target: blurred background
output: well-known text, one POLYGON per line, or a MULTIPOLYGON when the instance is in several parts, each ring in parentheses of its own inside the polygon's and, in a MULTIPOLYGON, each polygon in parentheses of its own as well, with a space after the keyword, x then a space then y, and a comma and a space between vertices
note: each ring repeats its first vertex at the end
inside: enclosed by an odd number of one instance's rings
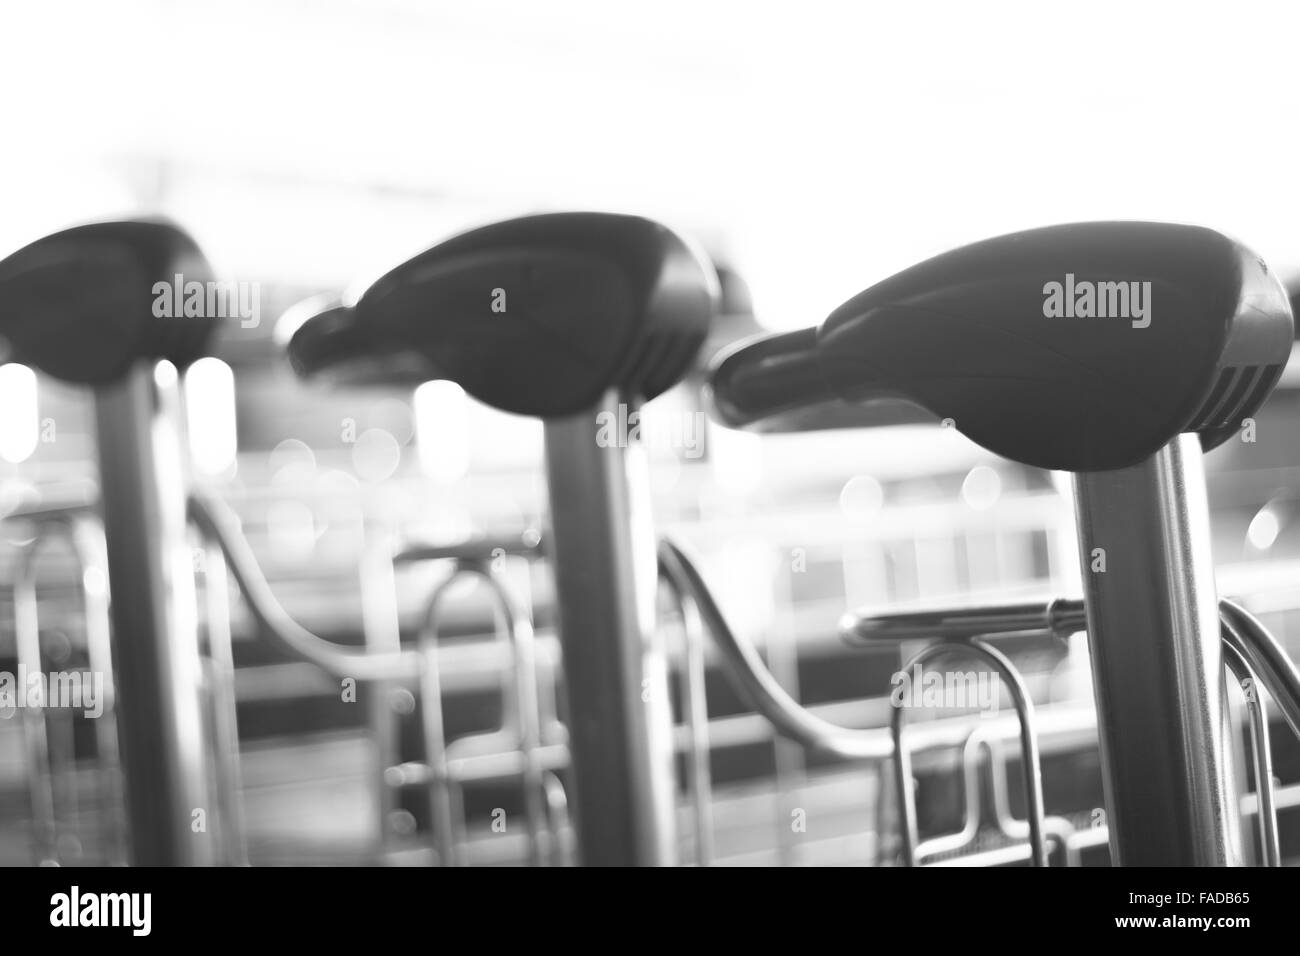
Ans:
MULTIPOLYGON (((384 393, 303 384, 290 372, 273 333, 281 313, 306 296, 352 289, 456 230, 540 210, 605 209, 656 217, 697 238, 730 279, 729 313, 773 330, 808 326, 870 283, 951 246, 1018 229, 1087 218, 1202 222, 1242 239, 1285 276, 1300 276, 1299 90, 1295 53, 1300 11, 1284 4, 1092 4, 1083 9, 1024 4, 699 4, 324 2, 54 2, 7 10, 0 83, 7 92, 0 151, 0 256, 68 224, 125 215, 166 214, 196 237, 222 278, 257 284, 260 320, 223 324, 216 354, 188 373, 195 472, 234 508, 275 593, 295 619, 327 639, 361 646, 382 631, 413 641, 441 569, 436 562, 396 567, 375 598, 365 563, 378 550, 412 543, 446 545, 545 526, 540 425, 482 408, 446 382, 384 393)), ((669 440, 651 445, 657 521, 696 548, 727 612, 792 694, 842 723, 884 727, 898 651, 847 648, 835 628, 844 609, 1080 593, 1072 514, 1065 478, 1000 461, 939 425, 760 438, 709 427, 697 449, 669 440)), ((421 863, 429 820, 373 756, 378 720, 402 747, 416 704, 395 693, 385 716, 339 704, 337 682, 274 651, 236 600, 231 617, 247 859, 255 863, 421 863)), ((745 710, 710 657, 707 675, 714 858, 731 863, 872 863, 886 856, 888 809, 877 769, 812 762, 745 710), (800 833, 788 823, 798 808, 818 822, 800 833)), ((1294 365, 1259 417, 1256 443, 1231 442, 1207 458, 1220 591, 1243 597, 1295 656, 1300 651, 1300 369, 1294 365)), ((0 511, 92 498, 95 448, 88 395, 11 364, 0 369, 0 511)), ((446 619, 443 661, 448 735, 488 745, 508 706, 499 688, 508 662, 483 589, 465 585, 446 619)), ((96 789, 93 730, 70 719, 58 792, 60 863, 111 859, 114 804, 96 789)), ((79 567, 67 548, 50 547, 39 562, 40 639, 47 659, 75 667, 88 646, 79 567)), ((1065 719, 1059 740, 1044 746, 1050 811, 1085 829, 1101 800, 1094 741, 1065 719)), ((1011 646, 1038 702, 1066 713, 1089 698, 1085 647, 1029 637, 1011 646)), ((18 720, 0 721, 0 864, 33 863, 26 757, 18 720)), ((493 838, 493 810, 519 806, 517 786, 490 775, 465 787, 461 836, 470 862, 514 862, 527 856, 521 840, 493 838)), ((554 683, 557 657, 547 568, 516 557, 502 571, 537 623, 543 681, 554 683)), ((1284 850, 1300 852, 1300 750, 1278 733, 1276 755, 1284 850)), ((940 754, 922 808, 922 825, 940 833, 961 826, 953 754, 940 754)), ((668 430, 701 407, 697 381, 652 403, 648 431, 668 430)), ((0 668, 15 669, 14 598, 0 587, 0 668)), ((9 582, 29 527, 0 524, 0 581, 9 582)))

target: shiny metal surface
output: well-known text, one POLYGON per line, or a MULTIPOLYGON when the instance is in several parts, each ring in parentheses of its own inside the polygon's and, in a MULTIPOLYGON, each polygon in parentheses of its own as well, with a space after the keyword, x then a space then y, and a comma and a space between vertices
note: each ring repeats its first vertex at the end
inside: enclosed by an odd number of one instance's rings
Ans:
POLYGON ((1073 476, 1113 862, 1119 865, 1237 865, 1243 861, 1239 811, 1231 802, 1222 714, 1224 677, 1201 450, 1196 435, 1181 435, 1148 460, 1128 468, 1073 476))
MULTIPOLYGON (((56 807, 53 763, 51 759, 51 744, 44 708, 24 708, 21 719, 32 820, 33 857, 37 865, 59 865, 58 816, 56 807)), ((13 587, 16 657, 20 667, 30 672, 43 672, 35 572, 35 562, 41 541, 39 537, 24 548, 13 587)))
POLYGON ((214 842, 204 820, 218 812, 204 752, 205 727, 193 559, 186 535, 186 486, 178 423, 177 372, 169 362, 140 362, 121 380, 98 388, 94 398, 115 655, 118 715, 132 863, 139 865, 206 865, 216 861, 214 842))
POLYGON ((188 498, 189 516, 201 533, 219 545, 232 577, 239 586, 248 607, 264 633, 294 657, 313 663, 333 676, 364 681, 417 679, 423 668, 423 660, 418 652, 405 650, 373 651, 344 646, 323 639, 304 628, 285 611, 266 581, 247 542, 239 531, 238 519, 229 506, 212 497, 196 493, 188 498))
POLYGON ((714 827, 712 816, 712 788, 706 683, 704 627, 697 606, 673 581, 667 581, 682 624, 681 694, 683 719, 688 734, 685 785, 690 798, 694 843, 694 865, 707 866, 713 864, 715 853, 714 827))
POLYGON ((679 594, 687 596, 697 609, 706 629, 717 645, 727 664, 727 675, 748 705, 769 721, 778 733, 816 752, 848 760, 879 760, 892 756, 893 746, 886 733, 878 729, 858 729, 837 725, 818 716, 794 700, 774 678, 752 646, 740 638, 730 626, 695 564, 679 545, 667 540, 661 542, 659 550, 661 574, 679 594))
MULTIPOLYGON (((567 797, 556 773, 570 764, 564 728, 558 723, 549 695, 542 701, 531 622, 487 563, 496 549, 472 541, 466 548, 413 546, 381 555, 382 541, 363 555, 362 570, 366 647, 361 649, 335 644, 304 629, 279 604, 259 568, 229 506, 215 499, 196 493, 190 498, 190 516, 213 549, 208 568, 213 601, 227 599, 226 589, 211 578, 214 568, 223 576, 227 564, 259 629, 294 658, 314 665, 333 676, 368 682, 373 689, 370 727, 374 749, 374 795, 384 853, 399 852, 389 843, 400 790, 417 787, 428 791, 434 859, 443 866, 466 863, 466 831, 460 791, 464 783, 504 780, 517 781, 523 788, 531 862, 542 865, 563 863, 569 823, 567 797), (512 661, 502 674, 503 721, 500 730, 468 735, 449 743, 445 734, 438 643, 441 616, 453 585, 467 576, 479 578, 489 591, 498 616, 498 637, 510 644, 512 661), (453 568, 432 591, 427 603, 416 649, 402 649, 391 603, 394 565, 450 559, 453 568), (399 762, 394 696, 410 689, 419 691, 423 760, 399 762)), ((535 536, 527 533, 510 552, 523 557, 536 557, 535 536)), ((219 764, 238 766, 237 755, 218 755, 219 764)), ((213 608, 217 621, 229 612, 213 608)))
POLYGON ((672 865, 677 857, 671 713, 666 662, 655 620, 657 580, 655 546, 649 511, 648 475, 642 449, 633 441, 625 447, 597 443, 597 412, 604 410, 616 415, 624 397, 612 391, 591 412, 545 422, 546 466, 550 508, 550 542, 567 695, 575 791, 573 799, 581 862, 591 865, 672 865))
MULTIPOLYGON (((901 670, 905 671, 941 657, 963 655, 977 659, 994 669, 1006 684, 1020 725, 1020 744, 1023 756, 1023 776, 1028 812, 1027 824, 1031 865, 1044 868, 1050 864, 1044 836, 1045 831, 1041 765, 1038 747, 1039 734, 1034 718, 1033 702, 1017 670, 1007 657, 983 641, 973 639, 961 644, 947 643, 929 645, 912 657, 901 670)), ((895 794, 900 808, 903 864, 915 867, 921 860, 911 764, 911 753, 904 740, 903 717, 905 708, 898 706, 893 709, 890 730, 895 754, 894 765, 895 794)))
POLYGON ((1270 734, 1267 716, 1257 688, 1261 687, 1259 679, 1245 658, 1232 643, 1225 641, 1223 650, 1226 665, 1242 689, 1249 719, 1251 754, 1254 766, 1258 810, 1256 820, 1260 845, 1265 865, 1272 867, 1281 866, 1281 855, 1277 825, 1277 814, 1270 734))
POLYGON ((1066 599, 1056 599, 1047 601, 978 606, 929 608, 905 612, 875 612, 864 609, 847 614, 841 619, 840 632, 850 642, 896 641, 918 639, 959 640, 971 637, 1044 632, 1062 640, 1086 628, 1086 618, 1083 602, 1066 599))
POLYGON ((235 688, 235 670, 227 569, 223 553, 214 541, 204 542, 202 570, 207 697, 211 722, 211 745, 212 771, 220 806, 213 823, 225 864, 238 866, 248 865, 242 793, 243 789, 235 688))
MULTIPOLYGON (((1249 759, 1255 780, 1255 807, 1246 814, 1255 816, 1265 865, 1280 866, 1276 789, 1273 772, 1271 737, 1263 693, 1267 693, 1294 732, 1300 737, 1300 674, 1280 643, 1257 619, 1233 600, 1219 601, 1220 626, 1225 664, 1242 687, 1249 730, 1249 759)), ((992 636, 1036 632, 1060 636, 1085 626, 1084 602, 1065 598, 994 606, 963 608, 936 608, 895 614, 860 611, 845 616, 841 630, 848 640, 895 640, 933 637, 951 640, 974 635, 992 636)), ((962 848, 957 835, 925 841, 916 848, 918 857, 962 848)), ((1066 852, 1067 865, 1077 865, 1079 842, 1075 834, 1062 839, 1048 833, 1066 852)), ((1005 797, 1005 776, 993 773, 994 798, 1005 797)), ((967 778, 964 789, 967 807, 978 807, 978 797, 967 778)), ((971 747, 968 739, 965 777, 970 778, 971 747)), ((1003 744, 999 741, 989 745, 990 753, 1001 751, 1003 744)), ((1002 823, 1002 829, 1010 836, 1011 827, 1002 823)))
MULTIPOLYGON (((704 630, 713 633, 734 678, 778 729, 809 748, 854 762, 965 742, 961 766, 967 778, 988 758, 993 813, 1001 836, 1013 842, 1033 841, 1034 851, 1018 858, 1043 863, 1048 845, 1060 848, 1066 865, 1078 865, 1081 849, 1108 829, 1072 830, 1069 821, 1039 814, 1022 821, 1010 816, 1006 750, 1027 745, 1024 726, 996 730, 1005 720, 983 721, 973 734, 969 723, 941 721, 908 728, 909 748, 896 751, 885 730, 859 731, 824 721, 785 693, 757 653, 730 630, 695 568, 680 551, 667 544, 660 549, 661 570, 677 600, 686 633, 682 651, 682 726, 676 735, 686 766, 687 815, 694 839, 690 861, 708 865, 715 855, 712 796, 708 770, 709 728, 702 676, 704 630)), ((525 815, 527 841, 521 844, 533 863, 564 862, 563 842, 556 837, 568 827, 568 801, 556 774, 568 765, 568 748, 550 730, 554 718, 518 719, 532 712, 526 682, 531 669, 534 692, 539 680, 526 649, 503 674, 506 717, 501 730, 440 744, 426 731, 425 741, 436 741, 426 760, 386 766, 395 786, 426 788, 432 798, 445 790, 441 822, 433 831, 448 863, 481 860, 466 830, 458 793, 463 781, 527 780, 525 815)), ((436 701, 441 691, 429 692, 429 681, 438 682, 436 639, 425 634, 418 651, 361 651, 324 641, 293 623, 276 603, 237 528, 222 504, 196 496, 190 515, 210 539, 203 567, 207 613, 207 690, 216 704, 222 692, 222 641, 228 638, 228 609, 223 609, 225 556, 232 555, 232 573, 249 597, 253 616, 275 640, 326 670, 351 675, 359 669, 372 681, 425 690, 425 701, 436 701)), ((962 641, 977 636, 1038 633, 1066 636, 1084 624, 1084 603, 1070 598, 959 608, 930 608, 896 614, 857 613, 843 618, 843 633, 851 642, 927 638, 962 641)), ((1244 609, 1225 601, 1222 608, 1226 663, 1267 689, 1289 721, 1300 711, 1300 682, 1284 650, 1244 609)), ((1255 816, 1266 862, 1277 860, 1276 808, 1263 707, 1250 707, 1250 753, 1260 785, 1246 816, 1255 816)), ((913 860, 952 866, 954 853, 975 851, 966 863, 1010 861, 1017 855, 1014 847, 988 853, 979 850, 978 820, 969 814, 983 799, 965 779, 967 813, 961 830, 915 843, 913 860)), ((471 542, 464 550, 415 546, 384 552, 387 565, 450 559, 466 572, 501 545, 525 559, 538 556, 533 535, 471 542)), ((217 858, 238 862, 238 801, 230 805, 223 786, 213 835, 225 848, 217 858), (222 828, 227 817, 237 822, 229 831, 222 828)), ((219 782, 239 766, 230 741, 238 738, 217 712, 213 733, 219 753, 208 755, 219 782)), ((519 619, 531 633, 527 619, 506 612, 504 635, 519 638, 519 619)), ((435 629, 441 586, 431 599, 430 614, 435 629)), ((36 521, 63 520, 41 511, 36 521)), ((424 708, 426 722, 438 708, 424 708)), ((501 586, 488 575, 495 594, 501 586)), ((509 611, 509 594, 500 609, 509 611)))
POLYGON ((1259 621, 1237 602, 1225 598, 1220 604, 1224 640, 1232 645, 1269 690, 1288 725, 1296 736, 1300 738, 1300 671, 1279 642, 1259 621))
POLYGON ((463 561, 432 591, 419 637, 419 648, 426 661, 420 684, 424 743, 435 848, 443 865, 455 865, 464 861, 459 836, 465 824, 456 818, 461 801, 458 780, 451 774, 446 735, 443 723, 443 701, 439 679, 438 644, 441 614, 453 586, 465 577, 476 577, 488 587, 500 619, 499 632, 509 645, 513 656, 502 692, 503 715, 501 731, 475 735, 492 741, 495 752, 513 750, 520 756, 518 782, 522 786, 530 864, 543 866, 557 860, 547 806, 555 806, 556 794, 549 787, 540 753, 546 735, 539 695, 533 627, 501 583, 481 561, 463 561))

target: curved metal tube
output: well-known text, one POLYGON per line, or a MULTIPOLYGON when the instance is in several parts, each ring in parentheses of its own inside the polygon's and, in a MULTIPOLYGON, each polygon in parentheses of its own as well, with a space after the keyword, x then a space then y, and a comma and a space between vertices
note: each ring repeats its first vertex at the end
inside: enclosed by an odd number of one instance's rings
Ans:
POLYGON ((571 827, 567 794, 557 772, 547 769, 544 775, 544 791, 549 829, 552 835, 551 866, 565 866, 565 840, 571 827))
MULTIPOLYGON (((965 642, 936 644, 923 648, 903 667, 905 671, 928 660, 952 653, 968 654, 982 660, 998 672, 1006 682, 1019 720, 1021 749, 1024 756, 1024 776, 1032 865, 1045 868, 1049 864, 1046 846, 1043 836, 1045 815, 1041 786, 1041 766, 1034 723, 1034 710, 1032 700, 1018 673, 1007 657, 987 643, 976 638, 965 642)), ((916 866, 918 837, 914 797, 911 787, 912 782, 910 752, 902 745, 903 707, 895 707, 891 720, 891 731, 895 753, 895 781, 900 810, 904 865, 916 866)))
POLYGON ((345 647, 323 639, 304 628, 294 620, 277 600, 239 528, 236 516, 228 506, 214 498, 198 493, 191 493, 188 503, 189 520, 207 537, 219 546, 251 612, 261 628, 288 653, 295 657, 317 665, 335 677, 367 681, 384 680, 415 680, 422 674, 424 663, 422 655, 413 651, 373 652, 345 647))
POLYGON ((689 733, 690 750, 685 765, 686 788, 691 797, 695 838, 695 865, 712 866, 715 852, 712 812, 712 784, 709 754, 710 750, 705 679, 705 663, 702 637, 703 625, 698 607, 681 589, 676 580, 666 580, 681 620, 684 640, 681 692, 683 719, 689 733))
POLYGON ((979 776, 979 755, 985 744, 982 731, 978 726, 971 733, 962 746, 961 755, 963 795, 963 827, 956 832, 931 838, 916 845, 915 856, 919 858, 957 852, 973 846, 978 836, 982 805, 979 776))
POLYGON ((1219 606, 1225 641, 1236 650, 1269 690, 1293 733, 1300 738, 1300 672, 1285 650, 1262 624, 1239 604, 1229 599, 1222 599, 1219 606))
MULTIPOLYGON (((1006 758, 1002 741, 994 740, 984 740, 984 748, 990 757, 990 775, 992 794, 992 806, 998 829, 1004 836, 1016 840, 1025 840, 1030 832, 1027 822, 1015 818, 1011 812, 1007 781, 1006 758)), ((1043 818, 1045 839, 1055 841, 1064 855, 1066 868, 1081 866, 1081 853, 1074 840, 1076 831, 1066 818, 1048 815, 1043 818)))
POLYGON ((747 704, 770 721, 778 733, 812 750, 847 760, 878 760, 892 756, 892 744, 876 730, 847 728, 817 717, 793 699, 775 680, 751 645, 738 638, 727 622, 695 565, 678 545, 663 539, 659 547, 659 565, 661 574, 695 603, 705 624, 728 663, 727 676, 747 704))
POLYGON ((514 723, 515 747, 522 760, 521 772, 532 862, 539 866, 551 858, 546 845, 546 772, 538 757, 542 741, 542 722, 538 702, 533 629, 526 615, 522 614, 501 582, 480 561, 461 562, 435 589, 428 602, 419 638, 420 653, 427 662, 421 684, 426 758, 431 774, 431 803, 437 848, 444 865, 459 865, 460 850, 454 835, 455 782, 450 771, 442 713, 442 699, 437 662, 437 641, 441 611, 454 583, 466 576, 477 577, 486 584, 505 623, 506 636, 514 654, 514 689, 503 688, 507 726, 514 723))
MULTIPOLYGON (((1281 855, 1279 843, 1268 718, 1257 692, 1244 694, 1249 721, 1251 746, 1254 765, 1258 832, 1265 865, 1269 867, 1281 866, 1281 855)), ((1248 682, 1257 687, 1262 683, 1245 658, 1225 635, 1224 656, 1226 665, 1241 686, 1248 682)), ((1224 631, 1228 631, 1231 626, 1224 623, 1224 631)))
MULTIPOLYGON (((1087 628, 1082 600, 1061 598, 1046 602, 1040 601, 982 607, 944 607, 897 613, 858 611, 847 614, 841 619, 841 632, 846 640, 862 643, 920 638, 957 639, 1044 630, 1060 638, 1087 628)), ((1300 738, 1300 671, 1282 646, 1258 620, 1234 600, 1223 599, 1218 603, 1224 639, 1245 659, 1269 689, 1292 731, 1300 738)))

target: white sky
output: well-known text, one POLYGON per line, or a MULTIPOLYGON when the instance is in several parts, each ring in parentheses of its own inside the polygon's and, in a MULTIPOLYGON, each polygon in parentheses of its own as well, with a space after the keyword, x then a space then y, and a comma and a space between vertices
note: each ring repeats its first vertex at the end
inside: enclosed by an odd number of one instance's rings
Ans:
POLYGON ((1069 7, 1032 3, 612 3, 582 0, 452 3, 243 0, 64 2, 9 4, 0 69, 5 105, 0 127, 0 247, 7 249, 74 221, 162 208, 192 231, 226 275, 346 280, 388 264, 473 221, 541 208, 612 208, 664 218, 729 251, 752 285, 761 319, 778 328, 813 324, 847 296, 898 269, 950 246, 1014 229, 1076 219, 1147 218, 1203 222, 1239 236, 1284 272, 1300 270, 1300 4, 1093 3, 1069 7))

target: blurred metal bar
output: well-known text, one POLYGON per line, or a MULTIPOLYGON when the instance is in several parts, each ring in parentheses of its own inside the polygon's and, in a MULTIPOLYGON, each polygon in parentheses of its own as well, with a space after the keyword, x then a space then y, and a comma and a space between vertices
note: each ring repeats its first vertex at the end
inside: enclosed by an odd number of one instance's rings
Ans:
MULTIPOLYGON (((791 824, 792 814, 803 801, 799 795, 807 784, 805 749, 793 741, 777 735, 773 740, 774 824, 781 866, 793 866, 797 862, 799 837, 791 824)), ((798 665, 798 649, 792 634, 779 623, 768 631, 765 643, 765 657, 768 668, 773 677, 797 701, 801 694, 798 665)))
POLYGON ((520 534, 478 538, 447 545, 433 545, 421 544, 409 545, 396 552, 391 559, 394 565, 441 560, 488 561, 503 556, 542 557, 542 540, 540 532, 534 529, 527 529, 520 534))
MULTIPOLYGON (((261 571, 250 547, 240 531, 238 517, 228 505, 214 498, 195 493, 188 500, 189 517, 202 534, 219 545, 230 572, 262 634, 275 642, 292 658, 309 661, 335 677, 358 681, 417 680, 423 664, 419 653, 398 648, 370 650, 336 644, 310 632, 291 617, 280 604, 261 571)), ((387 603, 368 599, 362 613, 371 613, 374 605, 387 603)), ((363 576, 363 597, 377 594, 377 588, 366 586, 363 576)))
POLYGON ((214 861, 212 842, 207 831, 195 832, 196 810, 210 816, 215 811, 205 758, 197 611, 191 552, 186 539, 185 488, 178 422, 177 372, 169 362, 140 362, 117 382, 99 387, 94 398, 117 676, 117 702, 132 863, 138 865, 205 865, 214 861))
MULTIPOLYGON (((775 679, 751 644, 737 636, 715 600, 695 563, 682 548, 665 538, 659 544, 659 572, 674 588, 687 595, 697 608, 706 629, 713 639, 726 664, 725 673, 746 704, 768 721, 776 732, 815 752, 847 760, 885 759, 892 755, 893 747, 887 732, 881 729, 845 727, 828 721, 796 701, 775 679)), ((959 727, 956 732, 964 739, 965 729, 959 727)))
POLYGON ((445 589, 439 588, 431 601, 429 615, 419 645, 426 661, 420 680, 421 725, 425 767, 428 771, 428 795, 433 846, 439 866, 456 866, 460 864, 459 851, 463 839, 462 828, 456 826, 456 803, 454 793, 457 783, 450 775, 446 756, 446 738, 437 641, 425 634, 436 626, 436 610, 445 589))
MULTIPOLYGON (((460 738, 447 747, 447 777, 456 784, 475 783, 522 777, 527 765, 523 756, 518 750, 492 750, 459 754, 457 745, 469 738, 460 738)), ((396 765, 389 769, 394 786, 428 786, 433 777, 427 763, 413 761, 396 765)), ((536 759, 544 771, 553 775, 563 772, 569 765, 568 748, 562 744, 547 744, 538 749, 536 759)))
POLYGON ((531 864, 544 865, 553 859, 547 815, 548 796, 545 767, 540 756, 544 728, 538 701, 535 648, 532 625, 516 606, 507 590, 483 563, 473 560, 459 563, 431 594, 419 638, 419 648, 426 662, 420 687, 425 751, 435 849, 443 865, 461 864, 464 820, 455 810, 460 800, 458 780, 452 776, 443 718, 443 704, 439 679, 438 642, 442 608, 454 585, 468 575, 482 580, 492 595, 499 633, 511 646, 512 663, 502 689, 504 722, 501 731, 478 735, 498 739, 503 747, 513 747, 521 759, 519 774, 523 794, 531 864))
POLYGON ((1291 659, 1286 650, 1256 618, 1234 601, 1226 599, 1220 602, 1220 613, 1223 624, 1223 639, 1237 651, 1268 688, 1294 735, 1300 738, 1300 670, 1291 659))
POLYGON ((1261 699, 1262 686, 1259 679, 1243 656, 1232 645, 1225 642, 1224 651, 1226 665, 1242 689, 1249 718, 1251 753, 1259 811, 1256 815, 1261 850, 1265 866, 1276 867, 1281 866, 1281 856, 1277 825, 1277 813, 1268 718, 1261 699))
MULTIPOLYGON (((962 654, 979 660, 994 669, 1005 683, 1019 722, 1019 738, 1023 759, 1023 771, 1032 866, 1047 867, 1049 863, 1044 837, 1045 815, 1042 793, 1041 763, 1038 743, 1039 731, 1036 725, 1032 700, 1015 667, 1006 656, 977 637, 966 642, 929 645, 913 656, 904 666, 903 671, 947 655, 962 654)), ((899 806, 904 866, 916 866, 919 862, 917 850, 919 842, 910 750, 903 745, 903 706, 896 706, 892 715, 891 734, 893 741, 896 795, 899 806)))
POLYGON ((1083 601, 1056 598, 1046 602, 1012 603, 979 607, 942 607, 903 612, 872 613, 866 610, 853 612, 842 618, 840 630, 846 639, 857 642, 899 641, 916 639, 957 640, 973 637, 1043 632, 1063 640, 1087 627, 1083 601))
POLYGON ((102 713, 95 721, 94 733, 98 766, 97 788, 102 812, 110 817, 104 837, 107 864, 125 865, 127 851, 125 821, 119 818, 122 786, 115 698, 107 562, 103 529, 97 517, 79 510, 70 520, 73 547, 78 559, 86 635, 88 664, 91 674, 103 674, 102 713))
POLYGON ((700 866, 711 866, 715 856, 714 826, 712 816, 712 780, 706 688, 706 671, 703 628, 698 619, 698 610, 692 605, 685 613, 690 615, 690 625, 684 628, 683 692, 683 720, 690 729, 691 746, 687 756, 687 785, 691 794, 695 833, 695 863, 700 866))
POLYGON ((545 771, 537 755, 543 741, 543 720, 539 699, 535 636, 531 622, 514 601, 510 593, 484 563, 461 564, 462 573, 478 575, 493 596, 499 632, 510 645, 513 657, 509 680, 503 688, 504 709, 507 716, 503 731, 514 736, 513 744, 523 757, 524 764, 521 783, 530 844, 530 862, 534 865, 546 865, 552 857, 546 809, 547 801, 545 771))
MULTIPOLYGON (((25 511, 22 517, 33 523, 36 537, 18 549, 13 586, 15 645, 19 664, 30 675, 44 670, 40 634, 36 563, 42 548, 56 536, 66 540, 73 553, 78 592, 81 596, 87 655, 87 679, 102 678, 99 716, 94 719, 95 763, 93 775, 102 824, 99 828, 104 863, 117 866, 125 862, 124 827, 117 813, 121 790, 114 709, 107 580, 102 529, 92 511, 81 505, 44 507, 25 511)), ((34 853, 38 864, 55 865, 65 862, 64 834, 81 838, 75 812, 79 793, 80 763, 76 760, 74 714, 57 711, 63 723, 57 734, 51 734, 50 715, 43 707, 26 707, 21 718, 32 816, 34 853)))
MULTIPOLYGON (((1022 841, 1032 836, 1027 821, 1018 820, 1012 815, 1010 803, 1006 748, 1002 740, 983 740, 982 745, 989 755, 989 766, 992 797, 992 809, 1000 833, 1013 840, 1022 841)), ((1081 854, 1075 838, 1077 831, 1067 819, 1057 816, 1045 816, 1043 820, 1044 837, 1060 847, 1065 867, 1081 866, 1081 854)))
MULTIPOLYGON (((38 865, 59 866, 58 827, 52 769, 50 762, 50 741, 43 707, 23 706, 20 717, 23 736, 29 798, 31 803, 33 852, 38 865)), ((17 663, 21 671, 28 673, 43 672, 43 666, 39 635, 39 607, 36 586, 36 562, 43 539, 39 537, 20 550, 12 592, 17 663)))
POLYGON ((1075 494, 1112 856, 1115 865, 1238 865, 1241 861, 1240 813, 1231 803, 1222 715, 1224 676, 1201 451, 1197 435, 1181 435, 1146 461, 1123 469, 1074 475, 1075 494))
POLYGON ((715 838, 712 814, 711 756, 706 688, 705 633, 697 605, 670 579, 664 578, 681 622, 683 654, 680 687, 685 735, 684 743, 686 788, 690 795, 694 834, 694 863, 698 866, 712 866, 715 854, 715 838))
MULTIPOLYGON (((841 632, 847 640, 869 642, 929 638, 955 640, 973 636, 990 637, 1044 631, 1061 638, 1086 630, 1086 610, 1082 600, 1059 598, 1051 601, 964 608, 932 608, 900 613, 873 613, 864 609, 847 614, 841 621, 841 632)), ((1219 602, 1223 641, 1234 648, 1250 665, 1273 695, 1291 730, 1300 738, 1300 672, 1285 649, 1259 621, 1233 600, 1224 599, 1219 602)))
MULTIPOLYGON (((388 857, 397 825, 406 818, 398 805, 398 791, 389 784, 390 769, 401 760, 399 721, 410 691, 396 680, 376 678, 363 689, 351 685, 366 710, 371 742, 369 781, 373 806, 377 812, 376 829, 381 860, 388 857)), ((359 573, 362 627, 366 653, 392 658, 403 654, 397 603, 398 599, 390 528, 366 521, 359 573)), ((429 663, 415 656, 410 667, 411 679, 423 679, 421 668, 429 663)))
MULTIPOLYGON (((567 795, 562 783, 556 773, 550 770, 546 770, 543 777, 548 821, 552 837, 550 865, 555 866, 565 866, 568 859, 566 844, 572 837, 567 795)), ((540 748, 537 755, 538 761, 543 761, 545 750, 540 748)), ((568 756, 566 747, 565 752, 565 762, 567 767, 568 756)))
POLYGON ((603 410, 617 416, 625 398, 611 390, 588 412, 545 423, 546 457, 557 612, 568 704, 575 789, 573 796, 580 862, 589 865, 670 865, 677 862, 672 725, 666 665, 655 623, 656 549, 651 522, 647 466, 640 446, 597 443, 598 415, 603 410))
POLYGON ((210 682, 209 691, 216 790, 220 802, 219 835, 225 864, 238 866, 248 866, 243 809, 242 776, 240 760, 233 641, 230 614, 228 574, 223 554, 215 542, 209 541, 204 544, 204 595, 210 682))
POLYGON ((962 772, 963 810, 963 824, 960 830, 917 842, 914 853, 915 859, 922 860, 928 857, 957 852, 973 845, 978 837, 982 808, 979 777, 980 759, 984 749, 983 737, 978 726, 967 739, 960 752, 960 761, 962 772))

